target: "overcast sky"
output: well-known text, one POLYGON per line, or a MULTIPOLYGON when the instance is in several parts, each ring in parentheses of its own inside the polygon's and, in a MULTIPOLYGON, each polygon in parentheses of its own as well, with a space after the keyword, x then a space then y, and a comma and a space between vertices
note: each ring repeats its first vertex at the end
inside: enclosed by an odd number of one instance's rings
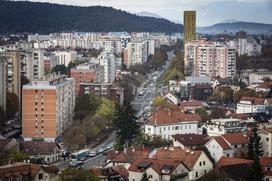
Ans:
POLYGON ((176 20, 181 22, 183 18, 182 12, 185 10, 197 10, 197 26, 202 26, 211 25, 225 20, 232 19, 244 21, 259 22, 268 23, 272 24, 272 0, 30 0, 33 1, 48 2, 62 4, 85 6, 92 6, 96 5, 109 6, 113 7, 117 9, 121 9, 130 12, 135 13, 144 11, 154 13, 159 15, 170 20, 176 20))

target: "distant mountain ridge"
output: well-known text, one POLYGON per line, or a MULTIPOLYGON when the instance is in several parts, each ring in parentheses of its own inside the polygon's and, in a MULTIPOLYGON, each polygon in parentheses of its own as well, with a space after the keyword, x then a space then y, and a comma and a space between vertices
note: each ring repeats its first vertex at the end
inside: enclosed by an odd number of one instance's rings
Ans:
POLYGON ((217 34, 222 33, 231 33, 229 32, 235 33, 238 31, 243 30, 249 33, 250 34, 271 34, 272 32, 272 24, 257 23, 251 22, 243 22, 239 21, 241 22, 223 23, 219 23, 211 26, 203 27, 198 27, 197 30, 198 33, 217 34))
POLYGON ((88 7, 84 7, 63 5, 46 3, 22 1, 14 1, 0 0, 0 34, 16 33, 25 32, 45 34, 56 32, 69 31, 92 32, 113 32, 111 31, 121 32, 125 31, 130 32, 164 32, 166 33, 181 32, 183 28, 181 24, 177 24, 165 19, 161 19, 152 17, 142 17, 109 7, 94 6, 88 7))

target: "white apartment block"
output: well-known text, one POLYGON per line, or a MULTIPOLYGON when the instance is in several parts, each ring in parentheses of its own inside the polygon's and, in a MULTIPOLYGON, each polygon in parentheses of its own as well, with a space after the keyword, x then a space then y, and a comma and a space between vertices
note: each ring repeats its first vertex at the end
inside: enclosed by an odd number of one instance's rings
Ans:
POLYGON ((245 39, 241 39, 233 40, 228 43, 230 47, 235 48, 237 51, 239 56, 243 55, 250 56, 256 56, 261 55, 262 51, 262 47, 261 44, 257 43, 257 41, 255 39, 251 38, 243 38, 245 39))
POLYGON ((185 70, 187 74, 197 76, 205 76, 216 77, 218 76, 222 78, 233 78, 236 74, 236 54, 235 49, 227 46, 218 42, 211 42, 203 40, 196 41, 190 42, 185 45, 185 54, 184 58, 185 66, 185 70))
POLYGON ((252 72, 254 73, 250 73, 249 76, 249 85, 256 84, 260 84, 264 82, 263 80, 264 78, 268 78, 272 79, 272 72, 252 72))
POLYGON ((155 53, 155 40, 149 40, 147 41, 148 49, 148 55, 154 55, 155 53))
POLYGON ((258 133, 261 138, 262 146, 263 151, 264 149, 264 155, 262 156, 272 157, 272 128, 266 128, 262 130, 257 131, 259 132, 258 133))
POLYGON ((272 98, 267 98, 249 97, 242 97, 240 101, 237 104, 237 108, 236 112, 239 113, 265 113, 271 109, 272 107, 272 98))
POLYGON ((55 53, 58 58, 58 64, 60 65, 62 64, 66 66, 66 68, 69 64, 71 62, 75 61, 77 57, 77 52, 75 51, 57 51, 59 52, 55 52, 55 53))
POLYGON ((22 52, 21 59, 21 75, 24 76, 31 81, 36 80, 42 79, 42 78, 44 75, 44 50, 39 49, 35 50, 26 52, 22 52))
POLYGON ((104 83, 111 83, 115 80, 116 72, 116 57, 114 53, 110 53, 103 51, 98 57, 98 59, 100 66, 103 66, 104 72, 103 70, 104 76, 104 83))
POLYGON ((6 59, 1 57, 0 58, 0 86, 1 84, 0 89, 0 105, 5 111, 6 109, 6 59))
POLYGON ((126 66, 130 67, 132 65, 138 64, 142 64, 146 62, 148 57, 147 41, 142 41, 140 42, 132 42, 128 43, 128 65, 126 66))
POLYGON ((34 138, 41 138, 47 141, 54 141, 56 137, 63 133, 72 123, 73 119, 75 103, 75 80, 72 78, 66 78, 66 76, 62 76, 51 74, 38 81, 34 81, 31 83, 23 86, 22 126, 22 135, 25 140, 31 140, 34 138))
POLYGON ((207 127, 207 134, 210 136, 218 136, 229 133, 239 133, 243 131, 245 131, 246 128, 245 127, 241 125, 241 121, 240 119, 228 118, 221 118, 219 119, 212 119, 208 122, 207 127))

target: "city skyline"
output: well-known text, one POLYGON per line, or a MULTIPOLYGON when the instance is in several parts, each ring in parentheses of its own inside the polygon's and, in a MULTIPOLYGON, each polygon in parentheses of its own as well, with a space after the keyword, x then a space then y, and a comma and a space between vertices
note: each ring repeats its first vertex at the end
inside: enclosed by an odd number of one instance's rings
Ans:
POLYGON ((226 21, 226 20, 230 20, 254 22, 265 23, 272 24, 272 19, 268 17, 272 17, 272 12, 270 11, 272 7, 272 0, 205 0, 207 1, 201 0, 197 1, 187 0, 168 0, 170 1, 162 0, 158 1, 152 0, 148 1, 140 0, 135 1, 119 0, 102 0, 98 1, 94 0, 80 0, 76 1, 68 0, 28 0, 34 2, 45 2, 61 4, 69 5, 84 6, 94 6, 98 5, 103 6, 109 6, 114 8, 119 9, 133 13, 147 12, 156 14, 162 17, 172 21, 182 23, 183 16, 182 18, 183 11, 188 10, 196 10, 198 18, 197 19, 197 26, 207 26, 226 21))

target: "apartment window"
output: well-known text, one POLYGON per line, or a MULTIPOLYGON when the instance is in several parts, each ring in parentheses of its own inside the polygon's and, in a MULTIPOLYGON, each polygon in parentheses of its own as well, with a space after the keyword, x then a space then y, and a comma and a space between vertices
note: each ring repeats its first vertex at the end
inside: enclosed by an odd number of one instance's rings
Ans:
POLYGON ((269 138, 266 138, 266 141, 269 142, 269 138))
POLYGON ((195 176, 197 179, 198 175, 198 172, 196 171, 195 176))
POLYGON ((39 173, 38 178, 40 180, 44 179, 43 178, 43 174, 41 173, 39 173))
POLYGON ((150 175, 149 174, 149 178, 152 178, 154 176, 150 175))
POLYGON ((205 165, 205 161, 203 161, 203 165, 205 165))
POLYGON ((202 162, 199 162, 199 166, 202 166, 202 162))

